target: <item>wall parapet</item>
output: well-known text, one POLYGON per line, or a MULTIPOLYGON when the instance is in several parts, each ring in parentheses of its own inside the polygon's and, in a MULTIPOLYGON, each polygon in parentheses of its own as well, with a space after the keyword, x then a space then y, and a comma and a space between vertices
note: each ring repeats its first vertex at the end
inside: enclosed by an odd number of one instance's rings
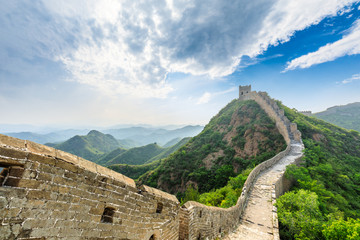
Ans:
POLYGON ((133 180, 121 174, 71 154, 43 145, 6 136, 0 134, 0 205, 3 210, 0 216, 0 239, 125 239, 158 239, 179 239, 179 212, 180 204, 175 196, 144 185, 137 187, 133 180))
POLYGON ((249 193, 256 179, 259 175, 261 173, 272 166, 289 153, 291 147, 289 144, 286 149, 270 159, 258 165, 252 170, 244 184, 242 192, 238 200, 236 205, 229 208, 223 208, 205 205, 197 202, 191 201, 185 203, 180 210, 180 231, 179 235, 181 240, 194 239, 200 239, 204 238, 213 239, 224 236, 228 233, 236 229, 241 220, 241 215, 245 209, 249 193))

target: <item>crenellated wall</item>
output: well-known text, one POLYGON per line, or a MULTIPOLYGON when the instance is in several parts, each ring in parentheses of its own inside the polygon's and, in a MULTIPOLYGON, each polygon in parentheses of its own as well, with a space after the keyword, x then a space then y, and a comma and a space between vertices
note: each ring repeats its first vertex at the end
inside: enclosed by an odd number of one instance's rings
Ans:
POLYGON ((175 196, 147 186, 137 187, 132 179, 76 156, 42 145, 5 136, 0 134, 0 167, 2 167, 0 194, 0 205, 2 210, 0 214, 0 239, 137 239, 178 239, 179 219, 179 202, 175 196))

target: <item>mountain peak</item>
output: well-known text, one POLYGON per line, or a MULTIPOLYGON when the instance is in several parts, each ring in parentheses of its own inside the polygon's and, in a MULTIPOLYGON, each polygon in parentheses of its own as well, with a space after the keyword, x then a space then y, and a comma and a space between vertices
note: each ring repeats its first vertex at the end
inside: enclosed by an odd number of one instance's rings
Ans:
POLYGON ((88 136, 93 135, 104 135, 104 134, 96 130, 92 130, 87 134, 88 136))

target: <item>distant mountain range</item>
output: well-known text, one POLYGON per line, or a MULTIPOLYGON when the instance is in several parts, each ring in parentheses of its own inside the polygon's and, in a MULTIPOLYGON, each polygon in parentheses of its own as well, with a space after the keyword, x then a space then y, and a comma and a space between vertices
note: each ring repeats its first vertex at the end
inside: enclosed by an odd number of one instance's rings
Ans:
POLYGON ((314 116, 318 118, 347 129, 351 129, 353 130, 360 131, 360 102, 357 102, 349 104, 340 106, 336 106, 329 108, 325 111, 313 114, 312 116, 314 116))
POLYGON ((196 126, 187 126, 173 130, 169 130, 161 128, 155 128, 135 127, 118 129, 114 129, 104 130, 103 132, 111 135, 118 139, 127 139, 131 140, 135 142, 140 146, 146 145, 152 143, 156 143, 162 146, 172 140, 176 138, 192 137, 196 135, 202 131, 203 127, 198 125, 196 126))
MULTIPOLYGON (((77 135, 64 142, 56 144, 57 143, 47 143, 46 145, 68 152, 105 166, 116 164, 130 164, 134 165, 148 163, 166 157, 186 143, 190 138, 186 138, 176 137, 165 143, 164 147, 159 146, 156 142, 139 147, 135 147, 138 143, 131 139, 118 140, 114 136, 100 132, 92 129, 87 135, 77 135)), ((191 127, 187 128, 181 128, 185 131, 177 130, 161 130, 164 134, 171 133, 161 136, 162 139, 166 139, 174 136, 180 136, 185 135, 190 132, 194 132, 194 128, 191 127)), ((141 138, 139 129, 136 129, 135 134, 141 138)), ((156 131, 156 136, 160 136, 159 131, 156 131)), ((147 136, 148 142, 150 138, 148 134, 147 136)), ((145 142, 144 140, 139 142, 145 142)), ((150 132, 149 130, 146 134, 150 132)), ((156 138, 151 139, 156 140, 156 138)))
MULTIPOLYGON (((116 128, 101 130, 102 133, 109 134, 121 141, 121 146, 125 148, 129 148, 141 146, 156 142, 158 145, 163 145, 170 141, 176 138, 181 138, 194 136, 201 132, 203 126, 195 125, 197 126, 186 126, 181 128, 175 129, 171 129, 148 127, 144 127, 142 126, 138 127, 116 128)), ((6 135, 22 139, 33 141, 41 144, 50 143, 54 143, 58 144, 67 140, 71 138, 76 135, 85 135, 92 129, 70 129, 66 130, 61 130, 48 133, 45 134, 36 132, 2 132, 6 135)))

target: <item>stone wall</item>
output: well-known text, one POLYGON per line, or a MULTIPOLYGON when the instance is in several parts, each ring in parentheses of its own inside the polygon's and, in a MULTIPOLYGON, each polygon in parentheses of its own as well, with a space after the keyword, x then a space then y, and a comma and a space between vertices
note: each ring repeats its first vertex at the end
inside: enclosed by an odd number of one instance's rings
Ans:
MULTIPOLYGON (((253 185, 260 173, 269 168, 275 164, 290 152, 291 148, 290 144, 292 140, 301 141, 301 134, 297 129, 296 124, 290 122, 284 114, 284 110, 280 109, 275 101, 268 96, 266 92, 258 92, 253 91, 246 94, 240 94, 239 100, 255 100, 268 115, 274 120, 279 131, 281 133, 288 145, 286 149, 272 158, 256 166, 249 175, 245 183, 241 194, 236 205, 227 209, 215 207, 210 207, 196 202, 190 201, 184 204, 180 210, 180 228, 179 239, 183 240, 204 239, 214 239, 217 237, 221 237, 236 229, 241 220, 242 214, 245 208, 249 193, 253 185)), ((284 191, 285 187, 281 186, 279 181, 279 191, 284 191)), ((274 218, 278 218, 275 211, 274 218)), ((274 223, 277 229, 277 222, 275 221, 274 223)), ((243 88, 240 87, 240 93, 243 88)))
MULTIPOLYGON (((236 205, 227 209, 206 206, 200 203, 189 201, 180 208, 179 203, 175 196, 147 186, 136 186, 133 180, 113 171, 71 154, 42 145, 27 141, 0 135, 0 205, 2 209, 0 217, 0 239, 137 239, 167 239, 213 239, 223 236, 237 227, 241 219, 251 189, 259 174, 275 164, 291 150, 291 141, 301 141, 301 135, 297 128, 296 124, 291 124, 274 100, 270 99, 266 93, 250 92, 242 96, 242 100, 254 99, 276 123, 278 129, 288 144, 287 149, 255 167, 248 177, 236 205)), ((274 193, 274 199, 288 189, 289 185, 284 177, 275 184, 274 193)), ((274 224, 276 224, 276 213, 274 209, 274 224)))
POLYGON ((276 122, 276 125, 279 131, 283 136, 288 145, 292 139, 296 141, 301 142, 301 133, 297 129, 296 123, 291 123, 288 119, 284 114, 284 110, 279 108, 275 100, 271 99, 266 92, 259 92, 253 91, 246 96, 246 100, 255 100, 261 107, 269 116, 271 118, 276 122))
POLYGON ((246 201, 250 191, 258 175, 263 171, 274 165, 282 158, 290 152, 290 144, 286 149, 270 159, 256 166, 249 175, 244 185, 241 195, 238 200, 236 205, 226 209, 223 208, 207 206, 194 201, 190 201, 184 204, 180 210, 180 228, 179 239, 183 240, 191 239, 189 240, 198 239, 214 239, 217 237, 221 237, 236 229, 241 220, 241 216, 246 206, 246 201))
POLYGON ((2 210, 0 214, 0 239, 141 239, 178 239, 179 219, 179 203, 175 196, 147 186, 137 187, 132 179, 76 156, 42 145, 5 136, 0 134, 0 166, 2 171, 0 181, 0 206, 2 210))

